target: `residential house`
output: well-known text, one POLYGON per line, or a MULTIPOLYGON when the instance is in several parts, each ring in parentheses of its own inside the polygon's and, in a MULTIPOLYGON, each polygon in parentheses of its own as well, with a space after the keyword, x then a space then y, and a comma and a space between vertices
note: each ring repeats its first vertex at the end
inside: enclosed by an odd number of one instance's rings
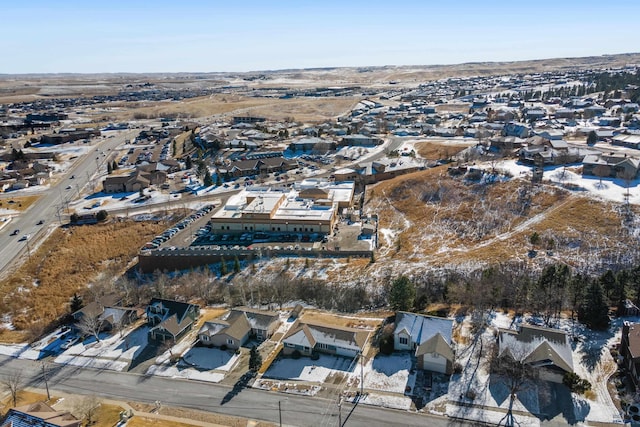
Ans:
POLYGON ((530 365, 538 370, 539 377, 544 380, 561 383, 565 373, 573 372, 573 365, 572 352, 568 334, 561 330, 528 325, 521 325, 519 330, 499 330, 498 339, 498 357, 509 357, 530 365))
POLYGON ((620 353, 623 358, 623 365, 628 370, 630 379, 632 380, 637 389, 640 385, 640 324, 636 323, 624 322, 622 329, 622 336, 621 340, 620 353))
POLYGON ((251 327, 247 317, 242 312, 233 312, 228 314, 224 319, 218 319, 205 322, 198 332, 198 338, 201 343, 208 346, 224 347, 235 350, 241 347, 249 338, 251 327))
POLYGON ((339 143, 338 146, 374 146, 382 144, 382 139, 376 137, 358 134, 344 136, 339 143))
POLYGON ((232 349, 236 349, 244 345, 250 337, 254 337, 260 342, 272 336, 279 324, 279 317, 278 313, 241 307, 233 309, 223 318, 205 322, 197 334, 202 344, 221 347, 225 346, 232 349))
POLYGON ((30 404, 10 409, 0 424, 1 427, 81 427, 83 422, 67 411, 57 411, 44 402, 36 402, 30 404))
POLYGON ((640 168, 640 160, 635 158, 629 157, 625 154, 616 154, 612 153, 608 155, 604 154, 590 154, 584 157, 583 162, 583 175, 619 178, 624 179, 634 179, 637 175, 640 168))
POLYGON ((414 353, 417 359, 418 368, 448 374, 452 373, 455 356, 452 344, 452 336, 453 320, 449 319, 406 312, 398 312, 395 319, 394 342, 394 349, 398 351, 406 350, 414 353))
POLYGON ((149 187, 151 185, 160 185, 166 182, 167 176, 167 172, 157 169, 149 171, 145 170, 147 165, 142 168, 137 168, 131 175, 122 175, 108 176, 103 182, 103 188, 105 193, 136 192, 149 187))
POLYGON ((99 331, 112 331, 126 326, 134 322, 138 319, 138 312, 135 308, 121 306, 121 299, 115 295, 106 295, 96 299, 72 314, 74 321, 79 322, 86 316, 96 318, 101 326, 99 331))
POLYGON ((514 136, 520 138, 525 138, 529 136, 530 129, 528 125, 526 124, 514 122, 512 122, 505 124, 502 133, 505 136, 514 136))
POLYGON ((283 351, 284 355, 289 355, 297 351, 302 355, 309 356, 315 352, 344 356, 349 357, 354 357, 363 352, 369 336, 369 332, 367 331, 343 327, 306 323, 301 322, 297 320, 284 337, 282 341, 284 346, 283 351))
POLYGON ((250 176, 275 172, 285 172, 298 167, 297 161, 292 159, 286 159, 282 157, 264 157, 266 158, 255 159, 251 159, 236 161, 231 163, 225 167, 218 168, 218 172, 222 174, 227 174, 233 177, 250 176))
POLYGON ((146 309, 147 322, 150 328, 149 333, 149 338, 154 341, 161 341, 163 342, 167 340, 176 341, 189 331, 199 316, 200 310, 199 305, 158 298, 153 298, 148 305, 146 309))

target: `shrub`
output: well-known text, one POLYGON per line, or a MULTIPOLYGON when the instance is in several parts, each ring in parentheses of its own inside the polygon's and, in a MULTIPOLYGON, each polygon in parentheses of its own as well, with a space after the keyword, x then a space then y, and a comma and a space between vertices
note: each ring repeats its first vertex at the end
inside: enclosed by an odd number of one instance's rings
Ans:
POLYGON ((227 346, 228 345, 225 344, 221 345, 220 349, 223 351, 226 351, 227 350, 227 346))
POLYGON ((314 352, 313 352, 310 357, 313 360, 319 360, 320 355, 318 353, 314 352))
POLYGON ((379 349, 382 354, 389 355, 393 353, 394 347, 394 341, 393 334, 383 333, 380 338, 379 345, 379 349))
POLYGON ((301 357, 301 354, 299 350, 294 350, 291 355, 292 358, 297 360, 298 359, 301 357))
POLYGON ((453 370, 454 374, 458 374, 462 373, 463 368, 461 364, 457 362, 456 362, 453 367, 453 370))
POLYGON ((563 378, 563 384, 568 387, 571 391, 579 394, 583 394, 591 389, 591 385, 589 381, 582 379, 576 374, 572 372, 567 372, 563 378))

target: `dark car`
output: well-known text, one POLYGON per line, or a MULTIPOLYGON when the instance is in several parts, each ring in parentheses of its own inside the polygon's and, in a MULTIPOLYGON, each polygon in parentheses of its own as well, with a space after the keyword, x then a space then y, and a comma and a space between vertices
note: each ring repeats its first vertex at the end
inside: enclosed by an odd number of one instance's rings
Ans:
POLYGON ((15 229, 15 231, 14 229, 10 235, 13 236, 17 235, 18 234, 20 230, 19 229, 15 229))
POLYGON ((39 220, 41 221, 38 221, 37 225, 42 225, 44 222, 44 220, 39 220))

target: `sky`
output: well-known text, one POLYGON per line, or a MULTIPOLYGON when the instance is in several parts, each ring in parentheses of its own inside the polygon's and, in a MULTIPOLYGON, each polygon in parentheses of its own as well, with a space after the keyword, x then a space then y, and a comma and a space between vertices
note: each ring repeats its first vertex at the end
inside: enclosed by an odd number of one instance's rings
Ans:
POLYGON ((349 66, 416 65, 452 64, 468 62, 508 61, 640 52, 637 34, 637 18, 640 14, 640 0, 595 1, 591 0, 537 0, 533 1, 471 0, 434 1, 430 0, 345 0, 285 1, 275 0, 211 1, 173 0, 92 0, 33 0, 26 2, 0 0, 0 74, 40 73, 161 72, 224 72, 349 66))

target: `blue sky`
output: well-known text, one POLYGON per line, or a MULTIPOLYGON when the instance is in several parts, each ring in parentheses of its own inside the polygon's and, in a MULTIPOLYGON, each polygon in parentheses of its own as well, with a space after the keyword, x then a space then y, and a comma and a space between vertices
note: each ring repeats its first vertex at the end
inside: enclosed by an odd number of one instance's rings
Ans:
POLYGON ((451 0, 446 2, 397 0, 377 1, 320 0, 310 1, 245 0, 241 2, 160 0, 150 1, 47 1, 11 2, 5 0, 1 3, 0 48, 0 73, 97 72, 181 72, 250 71, 274 69, 342 66, 423 65, 486 61, 501 61, 597 55, 640 51, 637 33, 637 18, 640 13, 640 0, 597 1, 587 0, 483 1, 451 0))

